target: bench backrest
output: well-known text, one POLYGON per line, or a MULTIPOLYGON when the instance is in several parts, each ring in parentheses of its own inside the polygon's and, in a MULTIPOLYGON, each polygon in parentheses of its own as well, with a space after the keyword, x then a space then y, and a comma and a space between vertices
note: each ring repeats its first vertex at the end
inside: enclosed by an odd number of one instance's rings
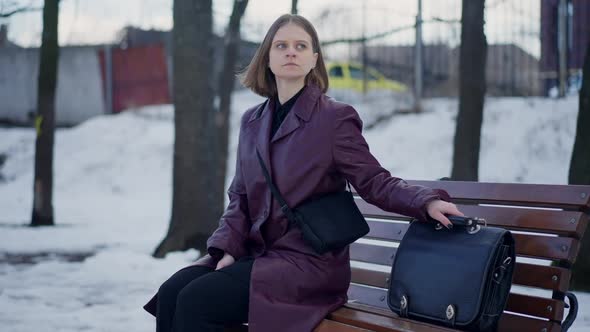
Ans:
MULTIPOLYGON (((564 294, 569 288, 572 267, 580 248, 580 241, 587 225, 590 211, 590 186, 506 184, 448 181, 408 181, 409 183, 444 189, 449 193, 461 211, 467 215, 486 219, 487 224, 511 230, 515 238, 517 258, 513 284, 506 309, 500 320, 500 331, 518 330, 520 326, 537 331, 560 331, 565 308, 564 294)), ((367 236, 351 245, 352 283, 349 290, 349 299, 355 302, 387 309, 386 292, 390 268, 395 256, 396 246, 405 234, 410 218, 387 212, 365 202, 357 195, 356 202, 369 223, 371 230, 367 236)))

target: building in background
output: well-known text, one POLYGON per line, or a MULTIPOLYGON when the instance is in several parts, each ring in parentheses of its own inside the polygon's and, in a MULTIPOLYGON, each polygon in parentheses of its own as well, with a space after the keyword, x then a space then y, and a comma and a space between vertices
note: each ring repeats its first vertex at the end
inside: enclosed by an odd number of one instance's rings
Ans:
MULTIPOLYGON (((125 27, 119 34, 119 39, 114 45, 68 46, 60 46, 60 53, 56 98, 56 125, 61 126, 75 125, 97 115, 120 112, 124 110, 149 105, 172 103, 172 48, 170 31, 144 30, 132 27, 125 27)), ((21 48, 7 40, 7 27, 3 24, 0 28, 0 122, 21 125, 31 125, 35 114, 39 53, 39 48, 21 48)), ((216 89, 223 64, 223 38, 215 35, 214 48, 214 76, 202 79, 211 79, 216 89)), ((236 67, 236 72, 248 65, 259 44, 243 41, 236 67)))
MULTIPOLYGON (((104 101, 97 54, 98 46, 69 46, 60 48, 60 52, 58 68, 58 78, 56 94, 56 124, 60 126, 75 125, 92 117, 104 113, 104 101)), ((35 116, 37 103, 37 84, 39 64, 39 48, 32 48, 9 47, 0 49, 0 122, 22 125, 31 125, 35 116)))
MULTIPOLYGON (((542 94, 539 79, 539 60, 515 44, 490 44, 488 48, 486 71, 487 87, 487 95, 498 96, 537 96, 542 94)), ((424 97, 452 97, 458 95, 458 85, 459 47, 451 48, 445 44, 423 45, 423 73, 424 97)), ((389 78, 400 81, 409 86, 414 84, 414 55, 415 49, 413 45, 408 46, 371 46, 367 48, 368 64, 382 72, 389 78)), ((356 55, 359 60, 360 55, 356 55)))

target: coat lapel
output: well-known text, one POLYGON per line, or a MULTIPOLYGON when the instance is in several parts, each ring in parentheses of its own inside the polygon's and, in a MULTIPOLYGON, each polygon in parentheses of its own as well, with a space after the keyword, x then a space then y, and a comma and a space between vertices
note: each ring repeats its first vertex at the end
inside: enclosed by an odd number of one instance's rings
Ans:
MULTIPOLYGON (((292 110, 289 113, 272 139, 272 143, 290 134, 302 126, 302 123, 310 120, 313 108, 321 94, 321 90, 314 84, 310 84, 305 89, 294 105, 292 110)), ((275 107, 275 103, 274 98, 269 98, 265 103, 263 109, 254 113, 249 121, 253 134, 257 137, 256 142, 256 146, 272 178, 270 158, 270 147, 271 141, 270 137, 273 115, 272 113, 275 107)))
POLYGON ((271 97, 265 104, 260 114, 255 113, 254 116, 255 116, 252 120, 252 130, 254 134, 257 138, 256 142, 256 146, 264 162, 266 167, 269 171, 271 177, 272 179, 272 174, 270 166, 270 151, 269 147, 270 135, 270 131, 272 123, 272 111, 271 111, 274 107, 274 102, 271 97))
MULTIPOLYGON (((289 112, 283 122, 278 129, 274 136, 272 137, 271 144, 289 134, 295 130, 300 127, 300 121, 297 116, 294 115, 293 112, 289 112)), ((296 107, 297 101, 296 104, 292 107, 296 107)))
POLYGON ((271 143, 273 143, 290 134, 301 126, 303 121, 307 122, 310 119, 313 108, 321 94, 320 88, 313 84, 309 84, 294 104, 292 109, 287 116, 273 137, 271 143))

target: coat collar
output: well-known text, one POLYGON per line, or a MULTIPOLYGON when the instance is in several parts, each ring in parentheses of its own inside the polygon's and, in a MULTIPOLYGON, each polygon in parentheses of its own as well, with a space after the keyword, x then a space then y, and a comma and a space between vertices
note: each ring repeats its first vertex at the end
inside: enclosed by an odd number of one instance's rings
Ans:
MULTIPOLYGON (((301 119, 307 122, 310 120, 313 108, 322 93, 320 89, 317 85, 310 83, 306 87, 293 106, 292 110, 289 113, 293 112, 301 119)), ((263 118, 264 114, 272 112, 275 106, 274 103, 273 98, 269 98, 254 112, 252 114, 248 122, 249 123, 263 118)))
POLYGON ((252 115, 248 123, 251 129, 257 137, 256 145, 272 179, 272 172, 270 166, 270 145, 293 132, 301 126, 301 120, 307 122, 310 120, 315 105, 321 94, 321 90, 315 84, 309 84, 299 97, 286 117, 278 130, 273 137, 271 143, 270 137, 272 122, 272 112, 275 108, 275 103, 274 98, 267 99, 252 115))

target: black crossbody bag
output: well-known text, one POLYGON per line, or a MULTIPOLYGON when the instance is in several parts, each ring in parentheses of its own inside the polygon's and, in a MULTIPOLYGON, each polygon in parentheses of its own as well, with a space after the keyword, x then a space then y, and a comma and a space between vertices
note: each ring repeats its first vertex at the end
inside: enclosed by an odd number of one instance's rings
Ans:
MULTIPOLYGON (((365 235, 369 232, 369 226, 357 206, 351 191, 343 191, 332 193, 303 202, 293 209, 289 207, 279 191, 273 183, 258 151, 257 156, 265 178, 274 197, 280 205, 282 211, 292 225, 300 228, 305 242, 313 248, 316 253, 321 254, 343 248, 365 235)), ((347 180, 347 185, 350 190, 350 186, 347 180)))

